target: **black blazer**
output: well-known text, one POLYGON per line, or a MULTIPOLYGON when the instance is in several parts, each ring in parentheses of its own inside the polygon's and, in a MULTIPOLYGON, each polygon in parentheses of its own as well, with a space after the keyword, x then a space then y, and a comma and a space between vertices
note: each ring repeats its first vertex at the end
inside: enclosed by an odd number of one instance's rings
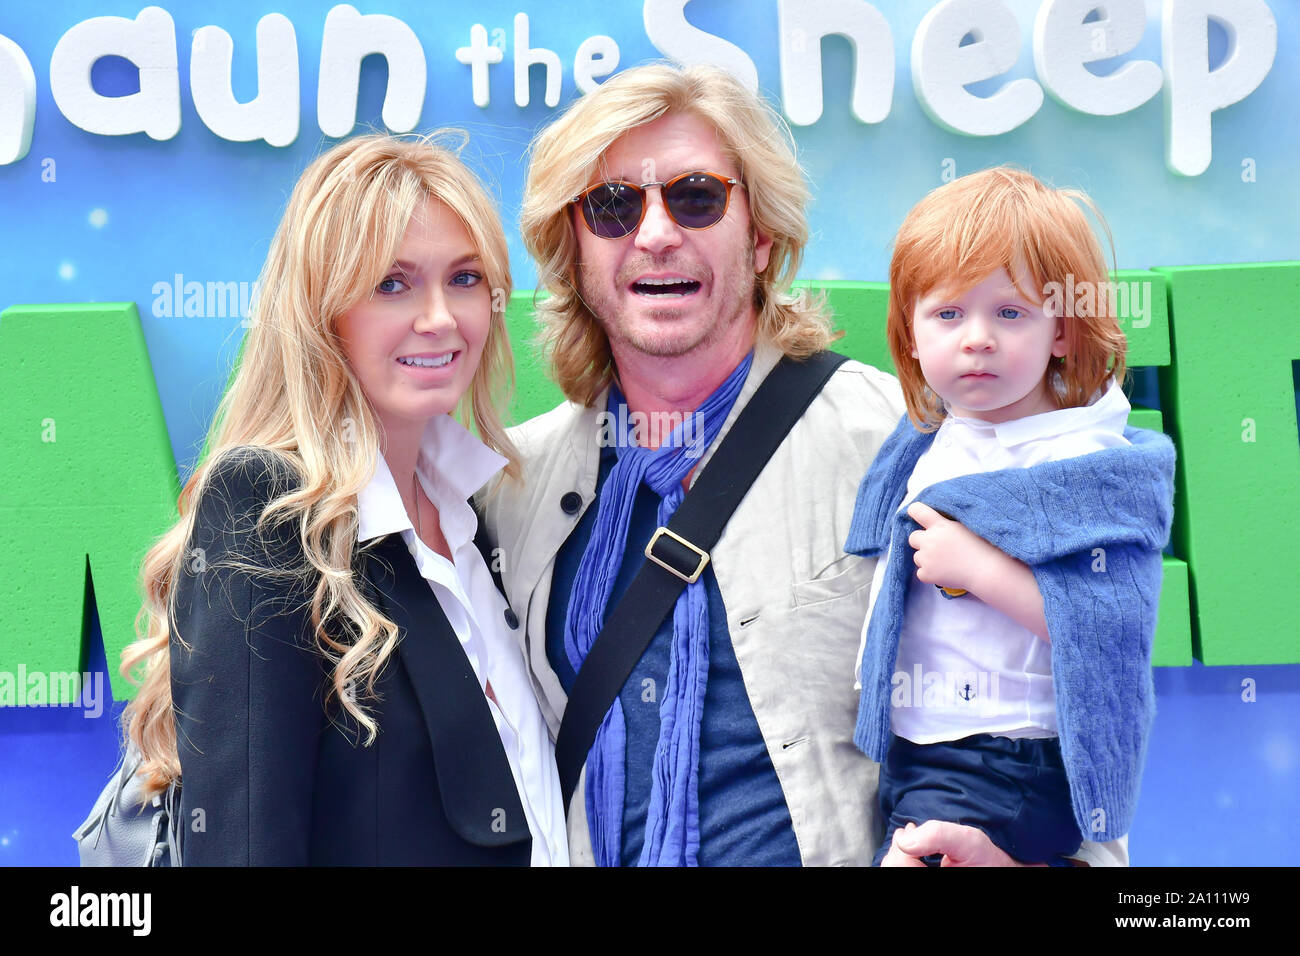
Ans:
POLYGON ((334 701, 324 706, 329 666, 314 644, 310 623, 310 580, 291 573, 306 566, 295 529, 283 524, 258 534, 253 527, 265 503, 297 484, 289 465, 268 452, 248 448, 222 458, 196 508, 195 526, 176 585, 172 612, 171 683, 182 778, 182 858, 185 865, 528 865, 532 840, 510 767, 481 687, 440 606, 399 535, 388 535, 357 556, 355 566, 368 597, 401 629, 400 640, 376 684, 382 701, 368 705, 379 726, 378 739, 366 748, 364 730, 334 701), (234 560, 253 564, 258 572, 231 566, 234 560))

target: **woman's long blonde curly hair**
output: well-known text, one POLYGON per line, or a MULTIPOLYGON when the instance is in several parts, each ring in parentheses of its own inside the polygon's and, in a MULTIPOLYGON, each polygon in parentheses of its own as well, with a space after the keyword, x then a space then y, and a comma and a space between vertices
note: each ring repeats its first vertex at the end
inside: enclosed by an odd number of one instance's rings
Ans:
POLYGON ((481 184, 453 151, 436 144, 442 133, 411 139, 366 134, 337 145, 311 163, 296 184, 266 259, 237 373, 222 400, 209 433, 206 456, 182 490, 178 504, 180 518, 149 551, 142 566, 143 605, 136 621, 138 639, 124 650, 121 670, 131 680, 143 680, 139 693, 123 714, 123 734, 140 748, 147 790, 157 792, 181 775, 170 683, 170 650, 173 639, 184 646, 184 636, 174 632, 169 611, 194 527, 196 508, 219 460, 246 445, 276 454, 298 475, 297 487, 268 503, 257 524, 292 522, 307 564, 288 571, 307 581, 315 644, 331 666, 331 695, 373 741, 379 728, 364 704, 397 641, 398 628, 365 598, 353 573, 358 530, 357 495, 369 481, 381 446, 381 427, 344 355, 336 327, 339 317, 370 294, 389 272, 413 212, 427 198, 436 199, 460 216, 479 256, 495 304, 480 363, 458 411, 487 444, 509 458, 508 474, 518 475, 517 457, 496 410, 514 380, 503 309, 511 291, 507 245, 498 214, 481 184))

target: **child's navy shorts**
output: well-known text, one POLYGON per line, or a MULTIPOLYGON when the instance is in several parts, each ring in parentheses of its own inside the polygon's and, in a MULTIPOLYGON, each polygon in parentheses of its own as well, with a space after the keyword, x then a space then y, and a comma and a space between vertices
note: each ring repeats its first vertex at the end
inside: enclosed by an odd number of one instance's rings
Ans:
MULTIPOLYGON (((972 825, 984 831, 994 844, 1022 863, 1061 863, 1060 858, 1075 853, 1081 844, 1058 738, 1011 738, 981 734, 955 741, 921 745, 891 734, 888 753, 880 768, 879 799, 887 833, 872 865, 879 865, 891 846, 894 830, 914 821, 918 826, 929 819, 972 825)), ((935 866, 939 858, 925 860, 935 866)))

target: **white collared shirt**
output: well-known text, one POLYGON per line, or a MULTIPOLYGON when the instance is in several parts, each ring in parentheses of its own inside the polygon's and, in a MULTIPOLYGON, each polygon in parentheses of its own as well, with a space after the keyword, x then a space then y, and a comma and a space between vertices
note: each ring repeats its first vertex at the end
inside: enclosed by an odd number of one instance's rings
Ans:
MULTIPOLYGON (((383 454, 378 455, 373 478, 358 495, 360 545, 387 534, 400 533, 420 572, 429 585, 466 654, 485 693, 489 681, 496 701, 486 698, 507 756, 532 836, 531 865, 569 865, 566 828, 553 744, 533 691, 521 647, 506 623, 506 606, 474 541, 477 518, 466 500, 504 467, 506 460, 479 441, 449 415, 437 415, 428 423, 422 438, 415 471, 427 496, 437 508, 440 526, 454 560, 450 562, 418 538, 383 454)), ((421 639, 419 634, 407 634, 408 641, 421 639)))
MULTIPOLYGON (((951 600, 932 584, 922 583, 911 569, 892 689, 891 725, 894 733, 920 745, 955 740, 979 733, 1010 737, 1050 737, 1058 734, 1049 644, 970 593, 951 600)), ((1090 405, 1060 409, 997 424, 970 418, 946 417, 930 447, 918 460, 907 486, 903 510, 928 486, 968 474, 1031 466, 1130 444, 1122 435, 1131 407, 1121 388, 1114 380, 1090 405)), ((874 579, 858 657, 859 678, 868 625, 887 570, 887 551, 874 579)))

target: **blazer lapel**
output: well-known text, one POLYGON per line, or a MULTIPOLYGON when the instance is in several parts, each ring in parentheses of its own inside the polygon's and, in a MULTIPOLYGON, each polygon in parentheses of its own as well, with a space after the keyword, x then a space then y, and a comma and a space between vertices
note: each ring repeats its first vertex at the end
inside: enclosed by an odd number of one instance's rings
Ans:
POLYGON ((380 540, 368 554, 366 576, 374 585, 388 615, 401 630, 397 652, 410 675, 431 740, 443 808, 454 830, 467 841, 482 846, 503 846, 532 838, 518 791, 487 700, 470 663, 428 583, 421 576, 400 535, 391 534, 380 540))

